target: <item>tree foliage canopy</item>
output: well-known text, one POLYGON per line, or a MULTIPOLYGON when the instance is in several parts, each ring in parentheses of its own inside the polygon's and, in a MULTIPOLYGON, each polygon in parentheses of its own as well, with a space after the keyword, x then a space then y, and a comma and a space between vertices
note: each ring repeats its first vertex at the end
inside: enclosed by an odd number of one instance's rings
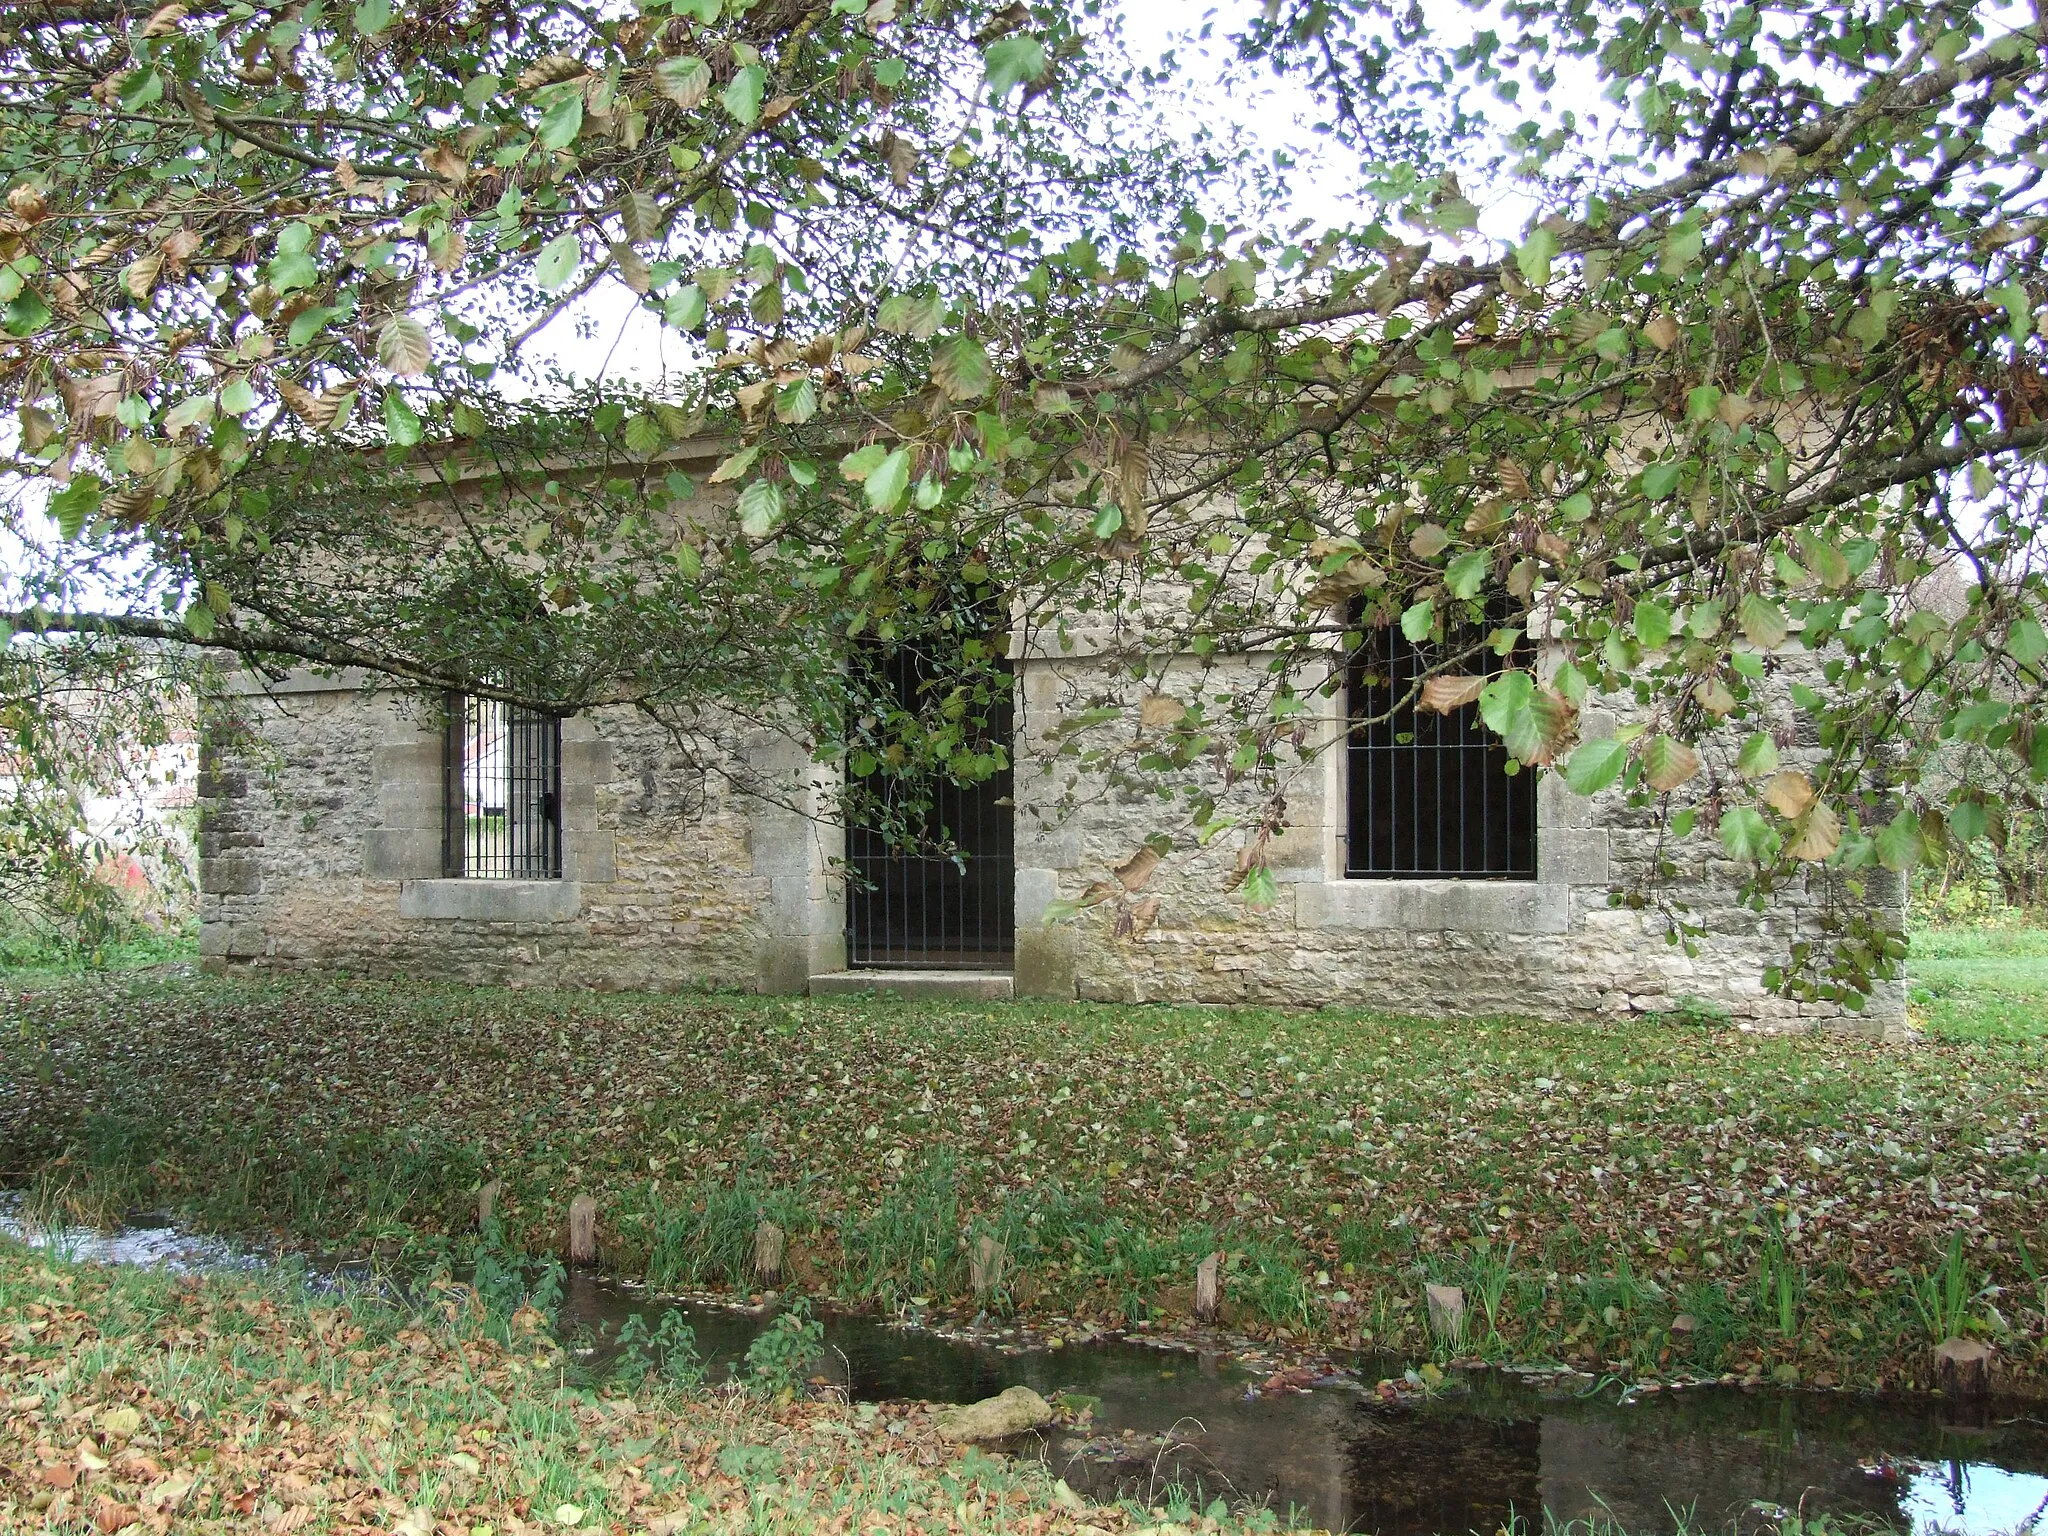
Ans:
MULTIPOLYGON (((43 490, 63 541, 17 581, 17 625, 65 628, 112 593, 122 629, 501 692, 559 709, 628 702, 686 731, 712 701, 790 720, 822 759, 849 755, 846 637, 901 641, 954 621, 959 586, 1011 593, 1026 625, 1089 625, 1131 680, 1164 691, 1170 657, 1271 656, 1258 687, 1221 671, 1138 719, 1106 692, 1071 749, 1172 801, 1168 835, 1242 835, 1255 873, 1332 657, 1377 623, 1421 637, 1485 618, 1499 591, 1559 664, 1506 670, 1507 630, 1437 679, 1424 707, 1476 705, 1517 761, 1592 793, 1617 782, 1668 822, 1673 863, 1704 847, 1746 866, 1758 899, 1813 866, 1906 869, 1948 840, 1998 835, 2007 803, 2048 775, 2040 557, 2044 382, 2043 56, 2035 15, 2002 5, 1498 0, 1454 14, 1360 0, 1285 0, 1217 19, 1178 57, 1139 67, 1097 0, 973 7, 948 0, 641 0, 640 6, 440 0, 126 6, 48 0, 0 22, 0 287, 21 521, 43 490), (679 363, 656 381, 610 356, 567 392, 527 357, 589 293, 666 330, 679 363), (1260 84, 1304 105, 1330 220, 1295 221, 1287 178, 1228 119, 1260 84), (1922 781, 1928 755, 1962 741, 2024 769, 2020 787, 1922 781), (1620 740, 1580 740, 1582 702, 1633 694, 1639 719, 1620 740), (1799 646, 1823 658, 1783 719, 1771 677, 1799 646), (684 527, 658 509, 708 493, 730 516, 684 527), (1812 775, 1778 763, 1802 729, 1826 749, 1812 775), (708 475, 676 467, 707 436, 720 444, 708 475)), ((967 744, 997 647, 969 653, 960 693, 897 725, 906 760, 982 772, 967 744)), ((1782 985, 1851 997, 1896 960, 1896 940, 1857 922, 1782 985)))

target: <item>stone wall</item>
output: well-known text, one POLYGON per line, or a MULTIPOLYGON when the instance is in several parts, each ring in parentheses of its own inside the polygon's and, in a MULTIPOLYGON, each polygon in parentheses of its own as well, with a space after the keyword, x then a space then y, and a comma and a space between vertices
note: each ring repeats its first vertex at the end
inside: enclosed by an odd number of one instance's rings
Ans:
MULTIPOLYGON (((216 727, 203 766, 203 952, 212 963, 611 988, 741 987, 793 993, 845 965, 844 907, 833 873, 843 839, 821 812, 833 798, 794 747, 765 735, 692 760, 629 710, 564 722, 565 880, 528 882, 440 879, 441 726, 403 696, 343 680, 301 679, 273 693, 230 701, 250 729, 248 745, 216 727), (742 793, 734 782, 782 786, 773 800, 742 793)), ((1819 938, 1822 909, 1847 898, 1823 871, 1758 914, 1736 901, 1738 872, 1691 838, 1697 862, 1660 890, 1709 931, 1694 957, 1668 941, 1662 915, 1611 905, 1610 891, 1637 879, 1657 855, 1657 828, 1613 790, 1585 800, 1548 775, 1539 788, 1538 871, 1535 881, 1343 879, 1343 769, 1335 702, 1307 730, 1302 758, 1282 782, 1290 824, 1270 849, 1280 900, 1262 913, 1225 888, 1242 839, 1232 832, 1199 850, 1155 795, 1075 778, 1055 735, 1072 701, 1104 697, 1104 666, 1081 652, 1018 658, 1016 990, 1024 995, 1102 1000, 1357 1006, 1414 1014, 1588 1016, 1668 1011, 1693 999, 1766 1028, 1840 1016, 1836 1008, 1766 997, 1761 975, 1798 938, 1819 938), (1178 849, 1142 893, 1048 925, 1049 904, 1078 897, 1160 831, 1176 834, 1178 849), (1149 926, 1119 934, 1117 920, 1154 896, 1149 926)), ((1867 900, 1902 917, 1901 882, 1869 870, 1867 900)), ((1903 1020, 1902 992, 1883 988, 1862 1018, 1882 1028, 1903 1020)), ((1589 707, 1580 726, 1591 737, 1615 729, 1613 709, 1589 707)), ((1808 747, 1786 736, 1788 764, 1808 747)))
MULTIPOLYGON (((1763 972, 1799 938, 1820 939, 1824 909, 1849 901, 1837 877, 1820 870, 1757 914, 1737 901, 1740 873, 1709 839, 1690 838, 1696 861, 1657 891, 1708 931, 1694 956, 1669 941, 1663 915, 1611 904, 1610 892, 1640 880, 1658 856, 1658 827, 1615 789, 1584 799, 1547 774, 1538 789, 1538 872, 1535 881, 1344 879, 1344 803, 1341 700, 1324 701, 1300 763, 1280 781, 1289 826, 1270 848, 1280 899, 1261 913, 1226 889, 1243 838, 1228 833, 1198 851, 1156 795, 1077 781, 1050 749, 1068 699, 1100 705, 1104 677, 1084 652, 1078 656, 1037 655, 1020 662, 1018 806, 1018 989, 1101 1000, 1348 1006, 1439 1016, 1528 1015, 1563 1017, 1667 1012, 1693 1001, 1764 1028, 1796 1027, 1810 1020, 1850 1020, 1882 1030, 1904 1021, 1903 988, 1883 986, 1862 1014, 1765 995, 1763 972), (1136 897, 1116 899, 1048 927, 1047 905, 1079 898, 1158 832, 1179 833, 1176 852, 1136 897)), ((1903 882, 1885 871, 1866 871, 1866 901, 1903 920, 1903 882)), ((1579 724, 1588 738, 1612 734, 1618 717, 1611 703, 1588 709, 1579 724)), ((1126 719, 1105 729, 1130 732, 1138 704, 1133 695, 1126 719)), ((1787 741, 1789 766, 1814 744, 1787 741)))
POLYGON ((831 830, 786 807, 735 790, 733 768, 751 770, 744 782, 803 786, 802 757, 771 738, 740 743, 741 763, 689 759, 660 731, 626 709, 563 722, 563 880, 536 881, 441 879, 442 733, 432 705, 349 678, 302 678, 263 695, 243 694, 218 704, 202 763, 202 956, 212 963, 529 984, 658 989, 705 986, 787 989, 834 965, 840 907, 824 871, 838 852, 831 830))

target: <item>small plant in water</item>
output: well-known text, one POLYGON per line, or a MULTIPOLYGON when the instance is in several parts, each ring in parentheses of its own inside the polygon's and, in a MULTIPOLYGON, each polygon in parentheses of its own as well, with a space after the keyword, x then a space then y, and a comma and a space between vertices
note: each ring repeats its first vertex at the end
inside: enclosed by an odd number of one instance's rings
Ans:
POLYGON ((657 1325, 650 1331, 644 1313, 633 1313, 621 1327, 617 1336, 619 1352, 614 1369, 620 1376, 636 1385, 654 1370, 680 1385, 694 1385, 703 1379, 703 1364, 697 1350, 694 1330, 684 1321, 682 1312, 672 1308, 663 1312, 657 1325))
POLYGON ((501 1226, 494 1218, 483 1230, 471 1254, 471 1288, 487 1314, 502 1324, 523 1306, 531 1306, 552 1320, 560 1307, 566 1272, 556 1258, 537 1259, 508 1245, 501 1226))
POLYGON ((809 1372, 823 1354, 824 1324, 812 1316, 808 1300, 800 1297, 780 1314, 751 1344, 745 1358, 750 1383, 767 1394, 800 1393, 809 1372))

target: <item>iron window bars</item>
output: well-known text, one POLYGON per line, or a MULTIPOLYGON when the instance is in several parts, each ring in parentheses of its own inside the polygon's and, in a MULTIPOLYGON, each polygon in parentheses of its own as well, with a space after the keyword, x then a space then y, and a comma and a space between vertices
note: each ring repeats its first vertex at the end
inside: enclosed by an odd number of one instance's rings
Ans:
MULTIPOLYGON (((1465 626, 1449 630, 1442 642, 1410 643, 1396 625, 1369 628, 1347 668, 1347 878, 1407 878, 1532 879, 1536 872, 1536 773, 1525 770, 1508 776, 1506 747, 1481 722, 1476 702, 1443 714, 1417 711, 1410 696, 1435 667, 1481 643, 1506 616, 1505 606, 1488 612, 1489 627, 1465 626)), ((1530 665, 1527 641, 1522 641, 1505 664, 1488 649, 1451 668, 1468 675, 1497 672, 1505 665, 1530 665)))
POLYGON ((488 699, 450 694, 444 758, 444 872, 448 877, 521 880, 561 878, 560 718, 488 699))

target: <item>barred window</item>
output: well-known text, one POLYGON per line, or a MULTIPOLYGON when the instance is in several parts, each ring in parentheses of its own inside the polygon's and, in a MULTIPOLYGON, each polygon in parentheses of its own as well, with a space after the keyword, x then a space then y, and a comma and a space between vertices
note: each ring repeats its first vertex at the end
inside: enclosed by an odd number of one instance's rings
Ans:
POLYGON ((559 718, 492 700, 456 694, 449 696, 445 759, 444 873, 451 877, 489 879, 554 879, 562 875, 559 718))
MULTIPOLYGON (((1396 625, 1367 629, 1363 643, 1350 659, 1347 674, 1347 878, 1422 878, 1529 879, 1536 871, 1536 773, 1525 769, 1509 777, 1507 748, 1482 723, 1476 701, 1440 713, 1416 710, 1413 695, 1434 668, 1484 642, 1489 630, 1471 626, 1450 631, 1442 642, 1410 643, 1396 625)), ((1531 664, 1525 640, 1506 661, 1486 649, 1450 669, 1465 675, 1494 675, 1506 666, 1531 664)))

